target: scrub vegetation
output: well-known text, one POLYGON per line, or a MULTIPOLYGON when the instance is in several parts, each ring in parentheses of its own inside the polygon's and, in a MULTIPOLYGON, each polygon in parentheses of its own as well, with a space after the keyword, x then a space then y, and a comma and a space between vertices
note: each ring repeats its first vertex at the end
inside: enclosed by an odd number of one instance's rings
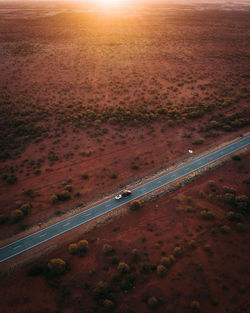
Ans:
MULTIPOLYGON (((110 14, 88 11, 80 4, 55 3, 52 9, 48 3, 18 4, 0 3, 0 172, 0 239, 16 238, 61 219, 64 214, 73 214, 76 208, 84 207, 118 191, 155 173, 247 133, 249 129, 249 30, 250 22, 248 6, 228 10, 218 4, 182 5, 166 5, 167 11, 157 4, 144 6, 122 14, 110 14)), ((89 232, 82 226, 44 244, 46 254, 40 255, 35 248, 26 253, 31 259, 36 256, 35 262, 1 274, 4 283, 0 284, 2 312, 90 313, 179 312, 244 312, 248 310, 249 264, 249 152, 233 155, 226 163, 178 189, 160 197, 154 196, 146 202, 135 200, 125 208, 127 214, 116 218, 109 216, 107 225, 101 217, 89 232)))
MULTIPOLYGON (((89 203, 169 166, 187 157, 190 148, 197 153, 249 130, 249 42, 248 38, 249 18, 247 10, 226 11, 215 5, 204 10, 188 5, 180 6, 168 5, 169 10, 163 10, 156 5, 138 8, 137 13, 129 11, 123 14, 103 14, 96 12, 85 12, 81 4, 78 13, 71 9, 78 4, 57 3, 53 12, 46 3, 29 4, 34 9, 29 17, 25 15, 29 10, 22 4, 6 4, 1 2, 1 23, 0 130, 1 207, 2 223, 0 230, 0 239, 22 232, 25 223, 26 228, 72 210, 80 205, 89 203), (22 219, 20 211, 16 214, 18 223, 11 223, 13 210, 17 201, 30 202, 33 207, 28 216, 22 219), (71 185, 73 190, 63 190, 62 185, 71 185)), ((204 214, 205 219, 212 215, 204 214)))
POLYGON ((77 312, 84 308, 84 312, 148 312, 152 310, 161 313, 175 311, 177 306, 179 312, 211 312, 220 313, 230 306, 234 311, 247 310, 248 263, 249 253, 246 248, 249 240, 250 201, 248 195, 249 153, 245 153, 240 161, 230 160, 219 168, 212 170, 189 184, 165 196, 144 203, 140 210, 130 211, 124 216, 80 236, 74 242, 44 256, 14 273, 16 282, 14 285, 10 273, 2 285, 3 309, 7 312, 15 308, 15 312, 20 313, 36 307, 51 312, 57 311, 62 312, 66 309, 70 312, 77 312), (25 295, 26 302, 21 301, 25 295), (202 196, 198 191, 203 191, 202 196))

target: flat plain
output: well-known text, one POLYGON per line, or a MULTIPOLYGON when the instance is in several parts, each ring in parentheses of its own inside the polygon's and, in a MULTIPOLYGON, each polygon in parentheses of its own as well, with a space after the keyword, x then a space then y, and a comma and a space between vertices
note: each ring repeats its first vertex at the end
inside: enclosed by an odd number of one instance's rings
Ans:
MULTIPOLYGON (((76 207, 89 205, 109 195, 113 196, 121 190, 190 157, 189 149, 196 155, 249 132, 249 23, 249 5, 222 6, 218 4, 174 5, 146 5, 114 13, 91 11, 81 5, 62 3, 0 3, 0 171, 0 238, 3 244, 36 230, 73 213, 76 207)), ((199 310, 203 312, 239 312, 247 307, 247 263, 250 255, 246 250, 249 216, 244 212, 243 217, 226 215, 237 206, 237 200, 249 196, 249 152, 179 190, 147 204, 138 212, 131 212, 110 224, 91 231, 87 234, 76 232, 76 240, 88 239, 89 253, 83 258, 68 253, 68 246, 63 245, 59 250, 36 261, 44 265, 53 256, 66 260, 71 268, 64 276, 53 278, 44 275, 34 278, 25 274, 31 265, 15 271, 15 275, 9 274, 3 287, 5 312, 102 312, 110 309, 119 312, 145 312, 156 310, 160 312, 184 312, 199 310), (169 274, 162 279, 156 272, 162 257, 169 257, 177 246, 183 250, 175 249, 177 263, 168 268, 169 274), (110 288, 111 279, 120 261, 129 264, 130 272, 121 274, 110 288), (92 293, 99 281, 105 281, 108 285, 102 291, 106 298, 94 299, 92 293), (117 250, 108 257, 103 254, 102 247, 107 242, 117 250), (224 202, 224 186, 235 199, 224 202), (132 249, 138 249, 138 262, 131 261, 132 249), (229 257, 233 260, 226 268, 225 264, 229 257)))

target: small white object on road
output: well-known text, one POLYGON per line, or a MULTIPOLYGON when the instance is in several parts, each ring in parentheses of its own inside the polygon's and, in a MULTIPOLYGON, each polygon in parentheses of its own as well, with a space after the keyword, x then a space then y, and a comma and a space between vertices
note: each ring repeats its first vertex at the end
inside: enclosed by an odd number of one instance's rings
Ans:
POLYGON ((188 151, 191 155, 193 152, 192 150, 188 150, 188 151))

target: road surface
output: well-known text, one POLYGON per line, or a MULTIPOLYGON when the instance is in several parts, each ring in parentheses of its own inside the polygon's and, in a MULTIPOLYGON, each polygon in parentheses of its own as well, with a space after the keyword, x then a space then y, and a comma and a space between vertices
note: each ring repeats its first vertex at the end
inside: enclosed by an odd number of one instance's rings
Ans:
POLYGON ((248 136, 235 142, 216 151, 195 160, 179 168, 137 187, 132 190, 132 194, 130 197, 117 200, 113 198, 101 203, 75 215, 34 233, 12 243, 0 248, 0 262, 2 262, 26 251, 72 229, 98 217, 123 205, 143 196, 168 184, 197 170, 210 164, 223 157, 243 148, 248 146, 250 143, 250 136, 248 136))

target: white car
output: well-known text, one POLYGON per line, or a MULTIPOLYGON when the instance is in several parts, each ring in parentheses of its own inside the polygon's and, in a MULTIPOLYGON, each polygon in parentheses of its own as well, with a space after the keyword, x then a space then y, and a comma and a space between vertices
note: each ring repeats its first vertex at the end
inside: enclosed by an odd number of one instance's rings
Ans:
POLYGON ((115 199, 118 200, 124 197, 130 196, 131 195, 131 191, 129 190, 124 190, 122 193, 115 196, 115 199))

